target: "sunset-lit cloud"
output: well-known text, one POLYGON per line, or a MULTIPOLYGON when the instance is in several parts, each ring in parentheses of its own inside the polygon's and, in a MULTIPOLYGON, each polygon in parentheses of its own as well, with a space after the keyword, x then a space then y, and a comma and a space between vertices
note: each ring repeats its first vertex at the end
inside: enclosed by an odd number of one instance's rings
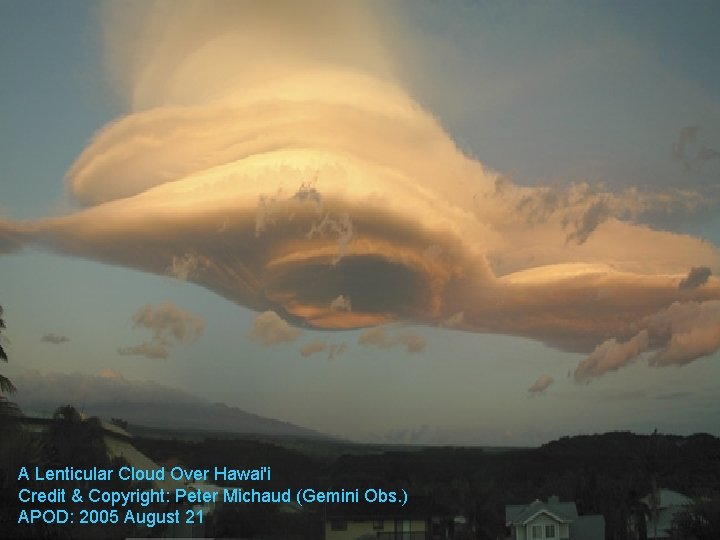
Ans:
MULTIPOLYGON (((684 214, 719 206, 716 188, 613 189, 584 182, 544 186, 524 186, 463 153, 436 118, 409 95, 393 72, 392 56, 374 36, 377 22, 363 3, 309 1, 302 6, 283 1, 280 8, 249 2, 139 4, 130 9, 107 8, 108 65, 129 111, 97 132, 67 173, 67 190, 83 208, 72 214, 26 222, 0 221, 0 253, 30 245, 196 283, 258 313, 249 337, 265 345, 293 342, 302 333, 296 326, 327 330, 364 328, 359 344, 421 352, 427 347, 424 335, 410 330, 387 331, 383 325, 401 322, 531 338, 557 348, 587 354, 574 374, 579 383, 618 369, 645 352, 654 351, 653 365, 683 364, 718 350, 716 302, 720 299, 720 253, 713 244, 692 236, 653 228, 642 221, 650 213, 684 214), (137 38, 128 44, 124 33, 132 27, 137 38)), ((153 340, 117 352, 164 359, 170 341, 186 342, 167 327, 159 330, 148 313, 134 322, 153 331, 153 340)), ((697 129, 682 133, 674 151, 678 160, 688 159, 691 146, 699 141, 697 129)), ((323 351, 318 339, 300 349, 304 357, 323 351)), ((189 336, 203 333, 192 323, 189 336)))
POLYGON ((114 369, 110 368, 106 368, 101 371, 100 376, 102 378, 120 380, 124 378, 120 372, 114 369))
POLYGON ((340 295, 331 301, 330 308, 336 311, 352 311, 350 299, 342 295, 340 295))
POLYGON ((281 343, 286 343, 294 341, 300 336, 301 332, 300 330, 291 326, 277 315, 274 311, 266 311, 256 316, 254 321, 253 328, 249 334, 250 338, 266 346, 281 343))
POLYGON ((720 301, 712 300, 701 302, 692 301, 684 302, 676 302, 652 315, 642 319, 636 324, 641 328, 630 340, 619 342, 613 338, 598 345, 592 353, 578 365, 574 375, 577 382, 584 382, 610 371, 614 371, 625 366, 644 353, 651 353, 648 358, 649 364, 660 367, 672 365, 681 366, 720 350, 720 301))
POLYGON ((165 302, 156 306, 148 305, 141 308, 132 317, 134 328, 144 328, 152 332, 152 339, 135 346, 127 346, 118 348, 116 353, 126 356, 142 356, 153 359, 163 359, 169 356, 169 347, 180 344, 188 344, 194 342, 204 333, 205 323, 202 318, 177 306, 171 302, 165 302))
POLYGON ((317 339, 308 343, 301 348, 301 355, 304 357, 308 357, 315 354, 325 351, 327 347, 327 343, 321 340, 317 339))
POLYGON ((544 374, 538 378, 528 390, 531 395, 536 395, 541 394, 554 382, 554 378, 550 375, 544 374))
POLYGON ((389 349, 399 345, 404 346, 408 352, 416 353, 421 352, 425 349, 427 342, 426 338, 420 334, 416 332, 408 330, 400 330, 392 334, 386 330, 384 326, 378 326, 364 331, 358 338, 358 343, 362 345, 373 346, 383 349, 389 349))
POLYGON ((190 253, 188 253, 183 256, 173 256, 171 265, 166 269, 166 273, 171 276, 176 278, 181 281, 185 281, 197 277, 202 269, 203 264, 198 257, 190 253))

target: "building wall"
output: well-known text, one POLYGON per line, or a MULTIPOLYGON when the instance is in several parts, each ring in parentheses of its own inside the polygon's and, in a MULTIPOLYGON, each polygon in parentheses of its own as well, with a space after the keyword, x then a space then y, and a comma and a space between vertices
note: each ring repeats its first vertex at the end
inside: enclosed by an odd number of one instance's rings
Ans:
POLYGON ((535 540, 532 533, 532 526, 542 526, 542 533, 541 538, 546 539, 544 538, 558 540, 561 538, 560 533, 560 525, 557 521, 545 514, 541 514, 526 524, 526 540, 535 540), (555 535, 551 537, 545 537, 545 525, 554 525, 555 529, 555 535))
POLYGON ((544 525, 549 524, 556 524, 556 534, 555 538, 561 540, 565 540, 569 539, 569 524, 560 524, 548 517, 543 515, 537 518, 526 526, 518 526, 513 528, 510 535, 511 540, 533 540, 530 525, 542 525, 544 534, 544 525))
POLYGON ((519 526, 515 526, 512 531, 511 538, 513 540, 527 540, 525 528, 526 527, 521 525, 519 526))

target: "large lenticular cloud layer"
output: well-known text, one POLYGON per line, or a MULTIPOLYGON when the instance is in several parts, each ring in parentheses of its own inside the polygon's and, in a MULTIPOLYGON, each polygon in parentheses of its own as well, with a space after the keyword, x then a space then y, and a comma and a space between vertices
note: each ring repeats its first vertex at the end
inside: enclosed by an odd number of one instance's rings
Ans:
POLYGON ((86 208, 72 215, 33 222, 0 224, 0 250, 11 250, 29 242, 69 254, 192 281, 254 310, 273 310, 292 323, 323 329, 359 328, 399 320, 480 332, 497 332, 534 338, 559 348, 590 353, 575 372, 581 382, 617 369, 647 352, 656 365, 683 364, 720 348, 720 281, 710 275, 720 269, 720 255, 715 247, 692 237, 660 231, 619 219, 652 209, 654 201, 677 197, 685 207, 697 199, 690 194, 597 193, 583 183, 562 189, 520 187, 464 155, 436 121, 392 78, 392 58, 381 48, 371 16, 360 2, 188 2, 113 4, 106 15, 108 57, 116 86, 128 103, 129 114, 101 129, 66 175, 70 193, 86 208), (701 284, 688 288, 690 268, 706 268, 701 284), (338 309, 336 299, 344 298, 346 308, 338 309), (689 328, 699 320, 701 331, 689 328))

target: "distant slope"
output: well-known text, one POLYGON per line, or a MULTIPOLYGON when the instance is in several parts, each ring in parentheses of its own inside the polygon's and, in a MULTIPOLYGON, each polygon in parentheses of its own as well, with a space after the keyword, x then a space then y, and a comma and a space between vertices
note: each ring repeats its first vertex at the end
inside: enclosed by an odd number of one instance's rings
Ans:
POLYGON ((107 402, 90 404, 86 408, 86 413, 103 418, 121 418, 134 425, 172 430, 211 431, 245 434, 257 434, 276 437, 324 437, 323 434, 282 421, 264 417, 221 403, 169 403, 107 402))
POLYGON ((274 437, 290 437, 311 438, 326 437, 321 433, 279 420, 263 417, 223 403, 215 403, 182 390, 151 381, 142 381, 125 379, 117 375, 96 377, 78 374, 44 373, 29 370, 13 377, 18 390, 13 399, 27 415, 50 415, 59 406, 70 404, 85 414, 105 419, 120 418, 132 424, 168 430, 183 430, 264 435, 274 437))

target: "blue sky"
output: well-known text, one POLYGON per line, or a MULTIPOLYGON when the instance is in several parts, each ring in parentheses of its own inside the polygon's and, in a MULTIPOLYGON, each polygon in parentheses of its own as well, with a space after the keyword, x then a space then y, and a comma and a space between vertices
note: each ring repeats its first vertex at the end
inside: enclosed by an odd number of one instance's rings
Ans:
MULTIPOLYGON (((572 352, 551 347, 530 332, 451 330, 420 316, 396 316, 391 336, 407 330, 426 339, 423 350, 409 353, 403 346, 371 347, 357 342, 366 330, 327 331, 304 328, 296 339, 267 346, 250 337, 258 314, 242 301, 211 292, 212 286, 140 270, 136 264, 104 263, 96 250, 72 255, 67 243, 29 242, 21 252, 1 255, 2 302, 8 326, 9 376, 25 368, 98 377, 103 371, 132 380, 153 380, 263 415, 356 440, 386 440, 440 443, 535 444, 566 434, 622 429, 717 433, 720 402, 717 398, 718 352, 658 369, 647 365, 648 352, 582 385, 570 375, 594 349, 572 352), (150 340, 149 327, 133 327, 133 315, 144 306, 169 302, 205 321, 201 337, 171 343, 167 359, 119 355, 116 350, 150 340), (299 349, 315 339, 347 348, 332 360, 324 353, 303 357, 299 349), (555 380, 545 391, 530 393, 527 389, 544 374, 555 380), (57 346, 40 340, 48 332, 69 338, 57 346)), ((443 3, 407 1, 388 6, 381 2, 368 2, 369 19, 383 46, 393 81, 438 123, 464 154, 510 180, 518 190, 586 182, 620 198, 633 185, 648 193, 670 194, 675 189, 699 193, 708 204, 668 214, 654 208, 619 217, 662 231, 702 238, 711 255, 720 243, 720 215, 712 196, 720 175, 717 157, 685 166, 672 152, 686 127, 699 126, 686 155, 720 148, 720 74, 715 66, 720 46, 713 24, 720 14, 713 2, 675 3, 443 3)), ((72 2, 9 2, 0 4, 0 184, 0 216, 16 224, 82 212, 65 175, 99 130, 117 118, 150 110, 147 105, 133 107, 108 73, 102 32, 114 24, 98 3, 72 2)), ((720 272, 714 260, 681 259, 652 275, 681 274, 698 264, 720 272)), ((551 262, 575 263, 574 253, 551 262)), ((152 23, 138 14, 137 25, 152 23)), ((620 343, 634 334, 618 333, 620 343)), ((248 51, 237 52, 240 64, 248 51)))

